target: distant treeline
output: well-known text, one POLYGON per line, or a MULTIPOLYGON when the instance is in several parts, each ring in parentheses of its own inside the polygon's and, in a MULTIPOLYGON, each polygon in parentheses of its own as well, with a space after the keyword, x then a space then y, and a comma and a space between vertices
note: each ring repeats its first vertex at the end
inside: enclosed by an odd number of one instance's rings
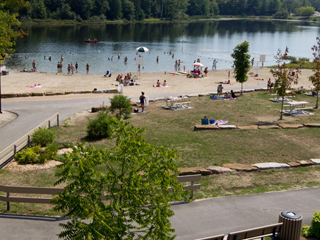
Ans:
POLYGON ((154 18, 172 20, 186 20, 191 17, 212 17, 220 15, 245 16, 272 16, 276 18, 287 18, 292 13, 302 16, 310 16, 316 10, 320 10, 320 0, 30 0, 30 7, 27 9, 20 10, 20 20, 25 21, 36 19, 77 20, 75 21, 90 20, 118 20, 122 19, 131 20, 143 20, 149 18, 154 18))

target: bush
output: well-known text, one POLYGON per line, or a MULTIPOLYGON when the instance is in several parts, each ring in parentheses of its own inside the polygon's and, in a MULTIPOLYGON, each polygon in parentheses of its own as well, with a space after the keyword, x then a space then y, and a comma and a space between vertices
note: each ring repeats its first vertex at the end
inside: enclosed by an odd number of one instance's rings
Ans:
POLYGON ((42 148, 38 145, 34 146, 33 145, 32 150, 35 152, 33 153, 40 154, 42 152, 42 148))
POLYGON ((35 153, 33 148, 28 148, 19 152, 15 155, 15 159, 18 163, 19 164, 28 164, 37 163, 37 154, 35 153))
POLYGON ((114 95, 114 97, 112 98, 110 98, 110 102, 111 106, 110 105, 110 110, 112 113, 116 112, 116 115, 118 119, 121 119, 122 117, 126 118, 130 117, 131 111, 131 103, 130 98, 127 97, 122 95, 114 95))
POLYGON ((53 142, 56 136, 55 135, 51 130, 43 128, 44 129, 41 129, 37 130, 33 133, 32 138, 33 145, 41 145, 39 146, 44 147, 53 142))
POLYGON ((311 222, 311 226, 305 225, 302 228, 302 232, 303 236, 308 237, 313 237, 320 238, 320 212, 315 212, 313 218, 313 220, 311 222))
POLYGON ((59 148, 58 144, 54 143, 50 144, 47 146, 44 154, 46 155, 48 160, 54 160, 56 158, 57 152, 59 148))
POLYGON ((112 134, 113 126, 115 123, 115 118, 110 116, 109 116, 107 111, 103 111, 98 113, 97 119, 91 120, 89 118, 89 122, 87 125, 87 134, 89 138, 96 138, 100 139, 103 138, 107 138, 111 136, 112 134))

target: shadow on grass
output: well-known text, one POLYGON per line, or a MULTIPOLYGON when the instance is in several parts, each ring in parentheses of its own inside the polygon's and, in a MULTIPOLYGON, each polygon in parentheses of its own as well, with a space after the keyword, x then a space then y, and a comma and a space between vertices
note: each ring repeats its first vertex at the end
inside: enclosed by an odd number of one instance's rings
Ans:
POLYGON ((8 213, 4 212, 3 212, 1 213, 0 214, 0 218, 15 219, 31 220, 36 221, 51 221, 51 222, 67 220, 69 218, 61 217, 57 217, 45 216, 31 215, 13 214, 8 213))

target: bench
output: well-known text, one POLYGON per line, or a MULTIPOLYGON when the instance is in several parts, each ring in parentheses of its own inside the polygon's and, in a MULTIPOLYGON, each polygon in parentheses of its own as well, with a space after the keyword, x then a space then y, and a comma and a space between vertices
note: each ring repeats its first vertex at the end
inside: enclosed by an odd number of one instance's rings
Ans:
POLYGON ((223 234, 219 235, 213 236, 203 238, 197 239, 195 240, 223 240, 225 235, 223 234))
POLYGON ((276 236, 281 230, 283 223, 276 223, 278 224, 273 224, 260 227, 256 228, 249 229, 240 231, 233 232, 228 234, 227 240, 238 240, 247 239, 245 240, 257 239, 261 238, 261 240, 265 237, 271 237, 272 240, 276 240, 276 236))

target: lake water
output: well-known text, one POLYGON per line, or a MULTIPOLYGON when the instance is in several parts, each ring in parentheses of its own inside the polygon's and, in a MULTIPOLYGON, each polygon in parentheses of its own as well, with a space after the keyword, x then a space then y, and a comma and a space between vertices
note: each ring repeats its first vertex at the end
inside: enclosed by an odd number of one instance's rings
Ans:
POLYGON ((189 23, 173 24, 169 23, 153 24, 138 23, 134 24, 111 25, 73 26, 40 26, 24 27, 23 29, 28 31, 29 35, 17 41, 16 48, 16 53, 4 62, 7 67, 21 69, 31 69, 33 60, 37 61, 37 70, 41 72, 56 72, 58 63, 62 54, 64 58, 63 72, 67 72, 67 64, 78 62, 80 73, 85 73, 85 64, 90 64, 90 73, 104 73, 108 70, 115 72, 133 72, 137 71, 135 59, 137 57, 135 49, 140 46, 148 47, 150 53, 143 53, 144 63, 141 72, 151 72, 174 71, 175 60, 181 60, 180 71, 184 71, 184 65, 187 71, 192 69, 193 61, 199 58, 204 66, 212 67, 213 59, 218 59, 217 69, 226 69, 231 68, 232 64, 231 54, 235 46, 246 40, 250 43, 250 54, 257 61, 261 55, 266 55, 265 65, 271 65, 275 63, 274 57, 279 47, 283 52, 287 45, 291 56, 312 58, 311 48, 316 42, 316 37, 320 35, 320 28, 307 23, 268 21, 243 21, 232 20, 230 21, 208 21, 189 23), (85 43, 84 39, 98 39, 99 43, 85 43), (128 56, 128 64, 124 63, 124 56, 128 56), (51 55, 52 61, 43 60, 51 55), (168 52, 174 53, 174 58, 168 52), (155 61, 159 55, 159 62, 155 61))

